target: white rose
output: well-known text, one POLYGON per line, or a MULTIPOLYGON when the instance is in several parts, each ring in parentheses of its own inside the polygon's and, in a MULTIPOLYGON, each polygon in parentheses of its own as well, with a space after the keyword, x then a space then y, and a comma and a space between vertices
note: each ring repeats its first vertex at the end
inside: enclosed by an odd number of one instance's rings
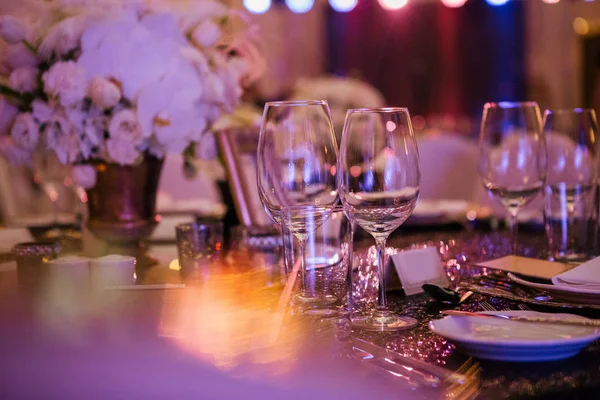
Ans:
POLYGON ((31 113, 21 113, 16 117, 11 130, 11 136, 16 144, 23 149, 31 151, 34 150, 38 143, 39 139, 39 126, 31 113))
POLYGON ((86 74, 84 69, 76 63, 72 61, 58 62, 51 67, 42 77, 44 84, 44 90, 51 96, 58 98, 61 105, 67 107, 74 106, 83 100, 87 92, 87 87, 86 74))
POLYGON ((142 129, 139 123, 136 113, 130 109, 124 109, 113 115, 108 127, 109 135, 111 139, 120 139, 133 142, 140 144, 142 137, 142 129))
POLYGON ((221 31, 216 23, 210 20, 206 20, 198 25, 191 33, 191 38, 194 43, 199 46, 206 47, 210 47, 214 45, 221 36, 221 31))
POLYGON ((39 65, 39 61, 36 55, 28 48, 24 44, 20 43, 7 46, 4 50, 5 54, 5 61, 8 67, 12 70, 19 68, 28 67, 36 67, 39 65))
POLYGON ((13 137, 6 135, 0 135, 0 153, 10 164, 21 165, 30 165, 31 163, 32 157, 31 153, 17 146, 14 142, 13 137))
POLYGON ((6 134, 14 119, 18 112, 17 107, 7 101, 5 97, 0 96, 0 134, 6 134))
POLYGON ((38 85, 38 74, 39 72, 37 68, 28 67, 16 68, 10 75, 9 78, 9 84, 11 88, 21 93, 25 93, 32 92, 36 90, 38 85))
POLYGON ((120 88, 116 84, 105 78, 101 77, 96 77, 91 81, 90 93, 92 102, 102 109, 105 109, 113 107, 118 104, 122 96, 120 88))
POLYGON ((4 41, 8 43, 13 44, 19 43, 26 39, 27 32, 26 25, 16 18, 12 16, 4 15, 0 17, 0 36, 4 41))
POLYGON ((113 115, 108 127, 108 130, 110 138, 106 141, 106 149, 111 160, 121 165, 130 165, 134 163, 140 154, 139 146, 141 145, 143 140, 142 133, 142 129, 136 116, 135 112, 129 109, 124 109, 113 115))
POLYGON ((120 139, 111 139, 106 140, 106 148, 109 156, 112 161, 120 165, 130 165, 134 164, 141 153, 140 151, 134 143, 126 140, 120 139))
POLYGON ((89 189, 93 188, 96 184, 97 178, 96 171, 94 167, 90 165, 75 165, 72 170, 72 178, 75 184, 85 189, 89 189))

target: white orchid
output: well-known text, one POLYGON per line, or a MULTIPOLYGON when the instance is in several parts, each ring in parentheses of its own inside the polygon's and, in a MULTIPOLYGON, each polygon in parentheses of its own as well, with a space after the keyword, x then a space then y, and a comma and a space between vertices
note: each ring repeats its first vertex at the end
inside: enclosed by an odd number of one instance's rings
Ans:
POLYGON ((33 151, 37 146, 39 139, 39 132, 40 128, 31 113, 21 113, 16 116, 11 129, 11 135, 16 145, 21 148, 28 151, 33 151))
POLYGON ((138 107, 137 112, 143 132, 146 137, 154 135, 158 143, 164 146, 168 152, 182 152, 190 142, 199 140, 206 128, 207 122, 201 108, 196 105, 202 93, 202 82, 195 73, 191 65, 184 67, 185 63, 182 62, 179 72, 168 75, 163 80, 147 86, 140 94, 138 101, 138 107))
POLYGON ((9 86, 16 91, 22 93, 32 92, 36 90, 38 86, 38 79, 39 71, 37 68, 29 67, 16 68, 18 69, 13 70, 9 77, 9 86))
MULTIPOLYGON (((0 151, 14 159, 25 158, 39 142, 55 152, 61 163, 78 163, 97 159, 129 166, 148 154, 161 158, 168 153, 179 152, 199 143, 204 156, 214 156, 214 143, 204 134, 223 124, 223 116, 231 112, 239 103, 247 80, 254 76, 251 67, 257 54, 253 46, 242 46, 249 41, 236 39, 234 15, 225 4, 215 0, 56 0, 46 2, 27 13, 13 13, 10 17, 0 16, 0 77, 0 87, 11 96, 10 103, 0 95, 0 151), (19 109, 31 111, 19 114, 19 109)), ((243 20, 244 32, 249 30, 243 20)))
POLYGON ((113 82, 103 77, 96 77, 91 81, 90 94, 91 99, 94 104, 102 109, 106 109, 111 108, 118 104, 122 96, 120 88, 113 82))
POLYGON ((63 62, 58 62, 51 67, 42 77, 44 84, 44 89, 49 95, 58 99, 61 105, 66 107, 73 106, 82 101, 85 97, 87 93, 87 82, 85 70, 79 65, 72 61, 67 61, 63 62))
POLYGON ((140 21, 132 20, 127 16, 117 20, 110 20, 95 24, 85 31, 82 39, 84 43, 81 57, 78 62, 86 71, 89 77, 99 76, 113 79, 121 85, 124 96, 131 100, 136 100, 142 88, 150 83, 158 81, 172 69, 172 62, 178 57, 179 49, 186 40, 181 31, 176 35, 163 36, 165 32, 172 32, 176 27, 176 21, 172 15, 143 17, 140 21))

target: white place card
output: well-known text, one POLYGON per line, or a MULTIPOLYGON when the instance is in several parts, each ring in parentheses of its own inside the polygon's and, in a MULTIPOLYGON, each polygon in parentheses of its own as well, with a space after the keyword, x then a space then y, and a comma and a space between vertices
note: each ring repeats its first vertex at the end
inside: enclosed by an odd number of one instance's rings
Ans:
POLYGON ((428 248, 416 249, 397 253, 390 258, 395 267, 403 289, 406 295, 411 295, 423 292, 422 285, 426 283, 435 284, 446 288, 450 282, 442 264, 438 250, 432 246, 428 248))

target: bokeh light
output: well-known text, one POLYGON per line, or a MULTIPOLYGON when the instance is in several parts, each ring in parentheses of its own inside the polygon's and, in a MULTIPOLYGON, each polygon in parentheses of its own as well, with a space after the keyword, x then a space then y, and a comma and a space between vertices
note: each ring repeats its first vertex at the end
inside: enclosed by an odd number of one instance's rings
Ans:
POLYGON ((450 8, 457 8, 461 7, 465 4, 467 0, 441 0, 442 4, 450 8))
POLYGON ((381 6, 382 7, 387 10, 396 10, 401 8, 405 6, 408 2, 408 0, 378 0, 378 1, 381 6))
POLYGON ((573 27, 576 33, 580 35, 585 35, 589 33, 589 26, 588 22, 584 18, 578 17, 574 19, 573 26, 573 27))
POLYGON ((542 0, 544 3, 549 4, 555 4, 559 2, 561 0, 542 0))
POLYGON ((269 10, 269 9, 271 5, 271 0, 243 0, 243 4, 246 9, 251 13, 256 14, 262 14, 269 10))
POLYGON ((496 6, 500 6, 505 4, 508 3, 509 0, 486 0, 486 1, 489 5, 496 6))
POLYGON ((289 9, 295 13, 305 13, 311 10, 314 4, 314 0, 285 0, 285 3, 289 9))
POLYGON ((357 0, 329 0, 329 2, 331 6, 335 11, 340 12, 348 12, 352 10, 356 7, 357 3, 357 0))

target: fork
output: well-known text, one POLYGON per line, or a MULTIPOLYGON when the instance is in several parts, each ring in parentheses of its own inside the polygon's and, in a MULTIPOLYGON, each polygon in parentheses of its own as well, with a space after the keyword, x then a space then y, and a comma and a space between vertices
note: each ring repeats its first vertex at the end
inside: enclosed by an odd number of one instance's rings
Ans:
MULTIPOLYGON (((479 302, 478 305, 486 311, 497 311, 487 300, 485 301, 479 302)), ((531 310, 527 305, 522 303, 518 305, 518 308, 523 311, 531 311, 531 310)), ((511 309, 507 307, 504 308, 499 311, 511 311, 511 309)))
POLYGON ((486 299, 485 301, 479 302, 478 305, 485 311, 493 311, 491 312, 497 311, 486 299))

